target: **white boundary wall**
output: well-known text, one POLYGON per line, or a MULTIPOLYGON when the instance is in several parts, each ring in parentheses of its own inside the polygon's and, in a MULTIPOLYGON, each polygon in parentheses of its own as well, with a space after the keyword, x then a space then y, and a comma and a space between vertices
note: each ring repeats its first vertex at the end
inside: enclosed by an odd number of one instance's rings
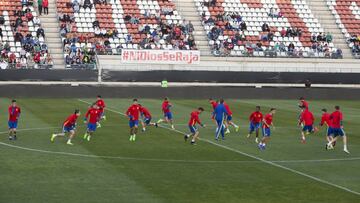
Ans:
POLYGON ((360 60, 350 59, 318 59, 278 58, 231 58, 209 57, 202 57, 202 60, 199 65, 175 65, 153 64, 130 64, 122 63, 121 56, 99 56, 101 69, 106 69, 124 71, 141 71, 164 70, 186 70, 209 71, 234 71, 239 72, 243 71, 264 72, 322 72, 360 73, 360 60))

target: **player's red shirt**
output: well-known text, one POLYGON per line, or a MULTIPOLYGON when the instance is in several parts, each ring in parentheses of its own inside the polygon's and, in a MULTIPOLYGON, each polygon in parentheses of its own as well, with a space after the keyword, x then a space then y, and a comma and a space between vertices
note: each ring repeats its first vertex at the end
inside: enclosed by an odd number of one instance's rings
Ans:
POLYGON ((142 108, 141 106, 140 111, 143 115, 145 118, 150 118, 151 116, 151 114, 147 108, 143 107, 142 108))
POLYGON ((18 119, 21 113, 21 111, 20 107, 16 106, 14 108, 11 104, 11 107, 10 105, 8 109, 9 117, 9 121, 16 122, 18 119))
POLYGON ((215 101, 211 101, 210 104, 211 104, 213 109, 215 109, 217 107, 218 103, 215 101))
POLYGON ((320 126, 323 126, 325 124, 330 127, 332 127, 331 123, 330 114, 328 113, 323 113, 321 119, 320 126))
POLYGON ((172 106, 170 102, 168 101, 164 101, 162 104, 162 109, 163 113, 169 113, 170 111, 170 107, 172 106))
POLYGON ((273 115, 269 113, 270 114, 266 114, 263 120, 264 120, 263 127, 264 128, 269 128, 271 125, 273 121, 273 115))
POLYGON ((130 106, 126 112, 126 115, 133 117, 130 119, 136 121, 139 120, 140 110, 140 106, 138 104, 134 104, 130 106))
POLYGON ((341 128, 342 126, 343 115, 341 111, 334 111, 330 116, 331 121, 332 123, 332 127, 335 128, 341 128))
POLYGON ((313 113, 306 109, 302 112, 302 113, 300 117, 300 123, 304 123, 305 126, 309 126, 314 124, 315 119, 313 115, 313 113))
POLYGON ((78 118, 79 117, 75 114, 73 114, 69 116, 64 122, 63 126, 70 127, 75 125, 78 118))
POLYGON ((101 112, 100 111, 100 110, 93 108, 89 108, 86 114, 85 113, 85 118, 88 119, 88 122, 94 124, 98 122, 99 116, 101 112))
POLYGON ((103 111, 106 106, 104 100, 102 99, 100 99, 96 101, 96 105, 98 106, 100 111, 103 111))
POLYGON ((257 124, 261 122, 263 118, 263 114, 261 113, 262 112, 256 111, 254 112, 250 115, 249 120, 253 123, 257 124))
POLYGON ((228 113, 229 116, 232 116, 232 113, 228 104, 224 102, 223 104, 225 108, 228 113))
POLYGON ((197 111, 193 111, 190 115, 189 126, 193 126, 197 124, 197 123, 201 125, 201 120, 200 122, 199 115, 200 113, 197 111))
POLYGON ((301 101, 300 102, 300 106, 305 107, 305 109, 308 109, 309 107, 309 105, 307 101, 303 100, 301 101))

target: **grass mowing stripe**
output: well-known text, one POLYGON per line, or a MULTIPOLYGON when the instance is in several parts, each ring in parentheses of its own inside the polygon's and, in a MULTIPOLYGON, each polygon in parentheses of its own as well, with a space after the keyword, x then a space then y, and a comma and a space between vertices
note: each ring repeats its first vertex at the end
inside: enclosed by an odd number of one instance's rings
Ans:
MULTIPOLYGON (((330 182, 310 175, 297 170, 293 169, 287 167, 258 157, 238 150, 236 149, 231 148, 224 145, 219 144, 207 139, 200 139, 202 140, 213 145, 229 150, 242 155, 245 156, 255 159, 264 163, 266 163, 275 167, 283 169, 290 172, 309 178, 318 182, 332 186, 343 190, 360 196, 360 192, 355 191, 345 187, 330 182)), ((165 126, 159 126, 159 127, 173 131, 177 132, 183 135, 187 134, 178 130, 174 130, 165 126)), ((122 115, 126 116, 125 114, 119 111, 109 108, 107 108, 108 111, 122 115)), ((90 104, 92 104, 91 103, 81 99, 77 100, 83 103, 90 104)))
MULTIPOLYGON (((255 163, 253 162, 261 163, 261 161, 226 161, 204 160, 199 160, 193 161, 189 160, 163 159, 136 158, 132 157, 111 156, 91 155, 74 153, 62 152, 58 152, 31 148, 23 147, 2 142, 0 142, 0 145, 23 150, 43 153, 52 154, 66 155, 84 157, 91 158, 95 158, 118 159, 126 160, 143 161, 148 161, 165 162, 169 162, 192 163, 255 163)), ((270 162, 279 163, 314 163, 318 162, 349 161, 360 160, 360 157, 351 157, 353 158, 339 159, 329 159, 307 160, 274 160, 270 162)), ((38 130, 56 129, 57 127, 45 127, 43 128, 35 128, 19 129, 18 132, 38 130)), ((4 132, 0 132, 0 134, 5 134, 9 132, 7 131, 2 131, 4 132)))

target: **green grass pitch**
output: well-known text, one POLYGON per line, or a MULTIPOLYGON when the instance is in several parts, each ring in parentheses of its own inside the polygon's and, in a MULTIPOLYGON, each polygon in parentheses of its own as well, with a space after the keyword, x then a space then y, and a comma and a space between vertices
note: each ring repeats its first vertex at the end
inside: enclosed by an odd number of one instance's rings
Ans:
MULTIPOLYGON (((172 100, 176 129, 182 132, 188 132, 187 122, 190 112, 198 106, 203 106, 207 110, 200 116, 208 128, 200 129, 201 141, 195 146, 185 143, 181 133, 162 128, 148 128, 147 132, 138 134, 136 142, 130 144, 127 118, 115 112, 125 112, 132 99, 104 99, 108 107, 115 111, 106 111, 107 118, 90 142, 81 140, 86 128, 82 122, 83 114, 79 120, 74 146, 67 146, 64 139, 59 138, 52 144, 49 140, 51 134, 60 130, 63 120, 76 108, 80 108, 82 113, 86 112, 87 104, 77 99, 41 99, 19 98, 18 103, 23 110, 19 124, 18 140, 14 142, 7 140, 7 107, 10 102, 4 98, 0 100, 0 116, 0 202, 8 203, 43 202, 171 202, 220 202, 224 203, 237 202, 251 203, 255 202, 268 203, 322 202, 351 203, 360 202, 360 139, 358 131, 360 123, 360 101, 310 101, 310 108, 317 116, 316 124, 320 121, 320 109, 324 107, 332 110, 335 104, 340 105, 344 113, 345 121, 344 125, 348 135, 350 156, 342 152, 342 141, 338 142, 335 150, 325 151, 325 129, 321 129, 316 135, 309 135, 307 145, 300 144, 299 129, 296 125, 298 116, 297 100, 227 100, 234 113, 234 121, 241 126, 239 133, 232 132, 224 141, 215 142, 214 137, 214 125, 210 118, 210 106, 206 100, 172 100), (276 107, 278 111, 274 118, 274 123, 277 128, 272 132, 272 139, 264 152, 258 150, 253 138, 247 140, 248 117, 257 105, 261 105, 264 114, 271 107, 276 107)), ((141 103, 150 109, 155 121, 161 117, 160 106, 162 100, 140 99, 141 103)), ((88 102, 93 100, 83 99, 88 102)))

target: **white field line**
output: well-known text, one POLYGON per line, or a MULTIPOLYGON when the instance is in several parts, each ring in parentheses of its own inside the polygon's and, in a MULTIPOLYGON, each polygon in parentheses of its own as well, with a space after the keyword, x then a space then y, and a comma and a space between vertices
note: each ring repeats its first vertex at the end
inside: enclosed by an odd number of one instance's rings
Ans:
MULTIPOLYGON (((280 168, 285 170, 311 179, 321 183, 329 185, 342 190, 346 191, 350 193, 355 194, 360 196, 360 192, 355 191, 350 189, 322 179, 316 177, 305 173, 279 164, 272 161, 269 161, 253 155, 243 152, 239 150, 228 147, 229 146, 222 145, 213 141, 206 139, 202 138, 201 140, 224 149, 249 157, 264 163, 266 163, 275 167, 280 168)), ((165 126, 159 126, 161 127, 168 130, 177 132, 183 135, 187 134, 178 130, 174 130, 165 126)), ((124 113, 114 110, 110 108, 107 108, 107 110, 121 115, 125 115, 124 113)), ((79 99, 80 102, 90 104, 89 102, 79 99)))

